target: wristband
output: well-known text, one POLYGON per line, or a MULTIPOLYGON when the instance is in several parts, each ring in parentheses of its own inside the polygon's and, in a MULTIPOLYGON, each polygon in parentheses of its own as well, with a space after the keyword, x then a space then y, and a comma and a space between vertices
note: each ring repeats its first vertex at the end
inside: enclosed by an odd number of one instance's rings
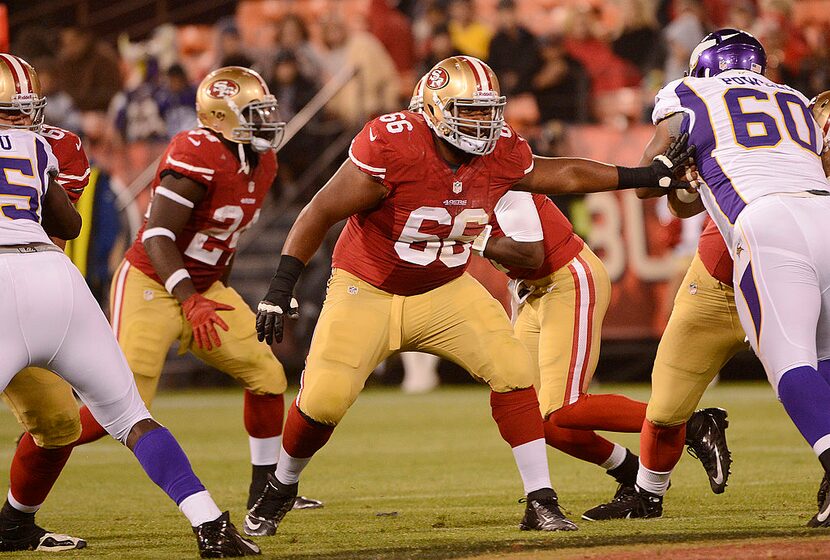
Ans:
POLYGON ((301 274, 306 265, 299 259, 290 255, 282 255, 278 268, 272 279, 266 299, 273 293, 280 293, 291 294, 301 274))
POLYGON ((484 256, 484 252, 487 244, 491 235, 492 229, 491 225, 487 224, 479 235, 476 237, 471 246, 473 252, 479 256, 484 256))
POLYGON ((695 201, 699 198, 699 193, 696 191, 692 193, 684 189, 675 190, 675 194, 678 200, 686 205, 695 201))
POLYGON ((618 176, 618 189, 644 187, 659 187, 659 179, 651 167, 639 167, 633 168, 617 166, 618 176))
POLYGON ((186 278, 191 278, 189 273, 185 268, 180 268, 172 273, 165 282, 164 286, 167 291, 172 294, 173 290, 180 282, 186 278))

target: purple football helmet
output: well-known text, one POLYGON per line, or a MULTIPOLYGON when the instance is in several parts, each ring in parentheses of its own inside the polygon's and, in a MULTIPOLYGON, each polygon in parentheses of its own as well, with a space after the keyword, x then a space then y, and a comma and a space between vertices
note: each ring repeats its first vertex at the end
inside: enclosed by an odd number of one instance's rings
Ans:
POLYGON ((696 46, 691 55, 688 75, 694 77, 710 77, 731 69, 744 69, 764 75, 766 67, 766 56, 764 48, 758 40, 750 34, 740 30, 727 28, 710 33, 696 46))

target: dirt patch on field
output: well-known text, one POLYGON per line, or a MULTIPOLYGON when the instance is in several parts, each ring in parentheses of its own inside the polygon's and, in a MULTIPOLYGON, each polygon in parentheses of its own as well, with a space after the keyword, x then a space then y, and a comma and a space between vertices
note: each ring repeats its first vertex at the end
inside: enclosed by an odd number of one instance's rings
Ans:
POLYGON ((811 539, 770 539, 724 543, 715 543, 695 545, 654 545, 623 547, 599 547, 586 550, 521 550, 520 546, 514 551, 472 556, 467 560, 502 560, 508 558, 512 560, 632 560, 658 559, 663 560, 815 560, 830 558, 830 539, 809 538, 811 539))

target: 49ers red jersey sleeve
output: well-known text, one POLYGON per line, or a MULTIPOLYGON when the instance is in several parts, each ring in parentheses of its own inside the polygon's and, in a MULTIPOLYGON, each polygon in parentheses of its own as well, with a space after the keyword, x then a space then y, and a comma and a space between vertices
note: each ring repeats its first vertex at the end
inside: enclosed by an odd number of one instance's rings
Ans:
POLYGON ((432 142, 431 134, 418 115, 407 111, 383 115, 367 123, 353 140, 349 150, 349 158, 361 171, 380 180, 390 191, 394 189, 395 185, 412 178, 413 174, 420 173, 416 168, 424 160, 423 145, 426 141, 432 142))
POLYGON ((210 133, 200 129, 179 133, 172 139, 159 165, 158 172, 160 178, 165 171, 172 171, 188 178, 210 189, 214 179, 215 171, 215 163, 211 161, 220 149, 220 140, 210 133))
POLYGON ((501 137, 494 151, 497 156, 490 159, 491 171, 492 176, 500 183, 512 185, 522 180, 533 168, 533 153, 526 140, 513 130, 508 124, 502 130, 501 137))
POLYGON ((40 133, 48 142, 58 162, 59 170, 56 180, 64 189, 73 203, 77 202, 89 182, 90 174, 90 166, 80 138, 75 134, 67 130, 51 126, 44 126, 40 133))

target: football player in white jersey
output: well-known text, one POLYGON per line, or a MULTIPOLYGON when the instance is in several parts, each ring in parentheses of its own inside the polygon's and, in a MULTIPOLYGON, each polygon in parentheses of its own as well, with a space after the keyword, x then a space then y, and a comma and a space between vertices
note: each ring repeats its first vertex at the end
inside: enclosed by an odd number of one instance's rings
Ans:
MULTIPOLYGON (((765 78, 766 54, 760 42, 741 30, 723 29, 706 36, 692 53, 688 77, 671 82, 658 93, 653 118, 657 128, 649 149, 656 149, 670 137, 686 133, 696 149, 695 166, 702 180, 699 195, 684 193, 669 195, 670 205, 678 215, 687 216, 706 209, 717 225, 734 260, 733 276, 738 314, 752 347, 762 361, 769 380, 790 417, 814 451, 826 472, 830 471, 830 263, 830 247, 826 242, 826 221, 830 211, 830 188, 822 167, 823 135, 809 108, 809 101, 798 91, 765 78)), ((671 474, 651 471, 641 465, 638 483, 642 504, 631 516, 648 517, 660 507, 671 474)), ((830 501, 825 497, 816 515, 807 523, 810 527, 830 526, 830 501)))
MULTIPOLYGON (((109 434, 129 447, 149 477, 173 499, 191 523, 202 557, 228 557, 260 554, 258 546, 240 536, 229 520, 228 512, 222 513, 193 471, 185 454, 170 432, 153 419, 142 402, 125 359, 104 316, 81 275, 62 250, 52 243, 49 236, 67 239, 78 237, 82 222, 64 190, 55 180, 59 165, 48 143, 29 128, 41 118, 45 99, 37 95, 32 73, 15 58, 12 68, 14 88, 0 91, 0 278, 0 374, 0 391, 24 367, 37 366, 52 370, 71 384, 109 434)), ((9 508, 0 531, 0 551, 12 550, 77 548, 78 540, 50 533, 34 524, 34 512, 9 508)))

